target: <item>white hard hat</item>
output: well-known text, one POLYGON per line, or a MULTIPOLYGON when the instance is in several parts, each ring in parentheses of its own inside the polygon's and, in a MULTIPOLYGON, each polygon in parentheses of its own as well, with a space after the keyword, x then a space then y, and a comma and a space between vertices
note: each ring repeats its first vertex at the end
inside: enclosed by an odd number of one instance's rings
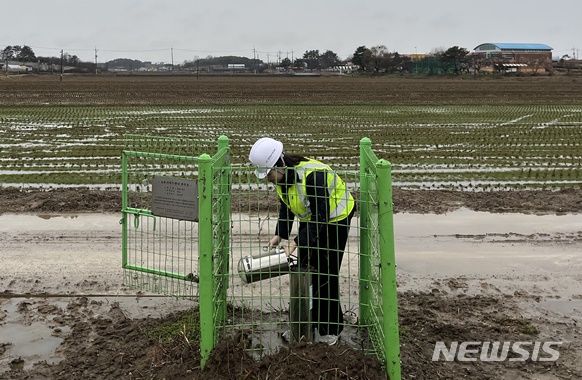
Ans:
POLYGON ((275 165, 281 156, 283 151, 283 145, 280 141, 267 137, 263 137, 256 141, 252 147, 249 156, 250 162, 257 167, 254 174, 260 179, 265 178, 269 172, 275 165))

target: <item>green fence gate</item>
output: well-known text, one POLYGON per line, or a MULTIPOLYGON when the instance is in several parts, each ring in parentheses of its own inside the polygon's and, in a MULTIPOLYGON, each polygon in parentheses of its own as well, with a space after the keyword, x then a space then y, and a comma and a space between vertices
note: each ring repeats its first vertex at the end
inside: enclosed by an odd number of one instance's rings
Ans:
MULTIPOLYGON (((257 180, 250 166, 232 164, 228 138, 221 136, 215 149, 209 141, 129 135, 122 156, 122 260, 126 283, 141 289, 197 299, 199 303, 201 365, 204 366, 212 350, 222 337, 244 330, 249 341, 248 350, 257 357, 277 350, 280 346, 279 331, 288 324, 289 276, 279 276, 249 284, 242 281, 237 266, 243 256, 261 254, 273 233, 278 215, 278 203, 272 186, 257 180), (157 215, 151 209, 154 177, 177 178, 181 181, 197 180, 197 221, 157 215), (216 150, 212 156, 206 152, 216 150)), ((360 144, 360 170, 337 171, 356 199, 357 211, 353 219, 339 275, 340 296, 345 327, 344 332, 346 343, 375 354, 384 365, 390 379, 400 379, 400 358, 390 163, 377 158, 372 149, 370 140, 364 137, 360 144), (361 339, 365 339, 371 344, 367 345, 361 339)))

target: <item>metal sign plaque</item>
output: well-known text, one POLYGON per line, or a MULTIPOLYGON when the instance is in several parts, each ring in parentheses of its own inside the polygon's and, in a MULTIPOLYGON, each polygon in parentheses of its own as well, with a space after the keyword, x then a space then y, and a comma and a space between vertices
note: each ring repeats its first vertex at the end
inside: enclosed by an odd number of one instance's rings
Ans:
POLYGON ((163 176, 156 176, 153 178, 152 195, 152 201, 151 210, 154 215, 159 216, 182 220, 198 221, 198 186, 196 180, 189 180, 180 178, 163 176))

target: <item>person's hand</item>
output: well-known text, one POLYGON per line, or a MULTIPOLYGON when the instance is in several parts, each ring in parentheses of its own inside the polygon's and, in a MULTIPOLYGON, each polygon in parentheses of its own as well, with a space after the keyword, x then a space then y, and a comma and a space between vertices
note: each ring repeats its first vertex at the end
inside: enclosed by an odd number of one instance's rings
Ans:
POLYGON ((270 249, 278 246, 282 240, 282 239, 280 236, 276 235, 272 237, 269 242, 268 247, 270 249))
POLYGON ((285 252, 288 258, 289 257, 294 253, 294 252, 297 248, 297 245, 294 239, 290 239, 288 242, 287 246, 285 248, 285 252))

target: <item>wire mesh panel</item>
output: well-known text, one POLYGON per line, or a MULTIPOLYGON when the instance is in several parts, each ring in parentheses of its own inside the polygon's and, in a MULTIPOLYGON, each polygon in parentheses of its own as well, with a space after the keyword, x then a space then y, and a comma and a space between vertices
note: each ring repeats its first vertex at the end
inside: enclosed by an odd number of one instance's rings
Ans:
MULTIPOLYGON (((247 278, 243 270, 245 263, 239 264, 244 257, 256 257, 268 255, 267 246, 274 229, 273 223, 277 216, 277 204, 272 192, 266 184, 258 181, 250 168, 239 167, 233 169, 232 198, 232 223, 231 252, 230 265, 232 269, 229 280, 228 300, 232 306, 228 311, 224 327, 227 334, 237 331, 245 331, 248 339, 254 340, 249 344, 260 353, 262 346, 268 351, 274 350, 280 323, 284 322, 283 310, 287 308, 287 303, 283 297, 282 288, 290 285, 284 277, 274 275, 276 270, 259 270, 253 274, 263 281, 253 282, 251 278, 247 278)), ((286 264, 286 260, 279 264, 286 264)))
MULTIPOLYGON (((301 240, 313 231, 302 232, 301 222, 290 216, 281 217, 281 203, 278 199, 274 185, 258 180, 251 168, 237 167, 233 169, 231 214, 232 232, 230 246, 230 286, 228 292, 228 301, 231 306, 228 310, 223 327, 226 334, 244 331, 248 342, 248 347, 257 357, 274 352, 289 340, 316 340, 323 335, 342 335, 342 340, 356 348, 373 349, 367 345, 359 323, 359 253, 359 217, 355 208, 351 215, 349 227, 346 221, 335 223, 316 222, 313 228, 319 230, 317 238, 329 240, 319 250, 300 245, 288 258, 285 252, 290 241, 299 234, 301 240), (278 247, 269 247, 269 241, 279 233, 289 238, 281 241, 278 247), (281 224, 288 224, 291 231, 281 232, 281 224), (345 247, 338 250, 338 243, 345 247)), ((350 193, 354 195, 358 193, 359 174, 355 171, 335 171, 346 184, 350 193)))
POLYGON ((177 154, 194 146, 180 139, 174 145, 166 138, 159 140, 131 139, 134 149, 148 149, 152 152, 125 150, 122 155, 123 181, 122 215, 123 235, 123 264, 127 282, 141 288, 181 296, 199 294, 201 366, 205 364, 219 339, 232 333, 257 358, 273 353, 286 343, 300 341, 335 343, 340 335, 342 343, 375 355, 385 364, 391 380, 400 378, 398 317, 394 252, 390 163, 376 158, 368 139, 362 139, 360 149, 360 170, 334 170, 320 161, 290 155, 266 176, 269 181, 259 180, 253 167, 231 165, 228 138, 220 136, 216 155, 202 154, 198 157, 177 154), (198 222, 155 215, 148 206, 151 202, 151 185, 159 175, 176 180, 197 177, 198 222), (166 146, 174 148, 174 154, 162 153, 166 146))
MULTIPOLYGON (((211 185, 212 183, 211 209, 212 221, 211 225, 212 239, 212 274, 215 280, 213 283, 212 306, 213 318, 214 322, 213 327, 216 330, 224 323, 227 307, 227 290, 229 283, 229 278, 228 274, 230 269, 229 262, 231 227, 231 180, 230 149, 228 145, 228 139, 222 136, 219 140, 219 149, 216 155, 212 158, 211 185)), ((215 343, 218 339, 219 333, 215 331, 214 337, 215 343)))
POLYGON ((375 354, 386 366, 390 379, 400 378, 399 347, 392 219, 391 183, 388 163, 378 159, 371 150, 369 140, 362 140, 360 171, 334 170, 314 160, 291 167, 282 166, 280 178, 269 177, 269 182, 257 178, 253 168, 239 166, 232 168, 231 189, 231 225, 229 270, 219 275, 228 276, 227 309, 225 318, 217 321, 218 335, 236 335, 256 358, 275 352, 288 342, 309 341, 329 343, 341 335, 341 343, 375 354), (295 208, 291 211, 295 196, 305 200, 308 218, 295 208), (338 193, 347 200, 337 199, 338 193), (347 201, 351 194, 352 204, 347 201))
POLYGON ((375 163, 377 159, 374 153, 368 149, 363 149, 361 153, 361 171, 360 176, 361 186, 360 201, 362 233, 360 244, 361 266, 361 284, 360 307, 362 315, 362 324, 368 328, 370 338, 375 346, 379 348, 378 353, 379 358, 383 360, 384 356, 383 347, 383 332, 382 328, 383 312, 382 306, 383 302, 380 269, 381 260, 379 243, 380 239, 378 220, 379 208, 378 187, 375 163))
POLYGON ((228 265, 230 230, 230 178, 231 174, 230 161, 230 150, 228 140, 225 136, 220 136, 218 143, 218 152, 212 157, 207 154, 203 154, 198 158, 199 170, 199 235, 200 239, 198 248, 200 275, 200 295, 199 299, 200 317, 200 341, 201 365, 204 366, 217 342, 219 337, 218 326, 222 325, 226 314, 226 291, 228 284, 228 265))
POLYGON ((212 151, 216 150, 216 141, 209 139, 203 139, 199 138, 195 139, 175 136, 161 136, 129 134, 124 136, 124 150, 129 151, 155 153, 170 155, 190 156, 194 157, 212 151))
POLYGON ((125 149, 122 154, 122 255, 125 283, 129 285, 143 290, 178 296, 191 297, 197 294, 198 268, 198 224, 191 220, 155 215, 152 211, 152 197, 153 185, 157 178, 194 181, 198 176, 197 159, 193 154, 196 148, 195 142, 186 139, 164 137, 127 135, 125 142, 125 149))

